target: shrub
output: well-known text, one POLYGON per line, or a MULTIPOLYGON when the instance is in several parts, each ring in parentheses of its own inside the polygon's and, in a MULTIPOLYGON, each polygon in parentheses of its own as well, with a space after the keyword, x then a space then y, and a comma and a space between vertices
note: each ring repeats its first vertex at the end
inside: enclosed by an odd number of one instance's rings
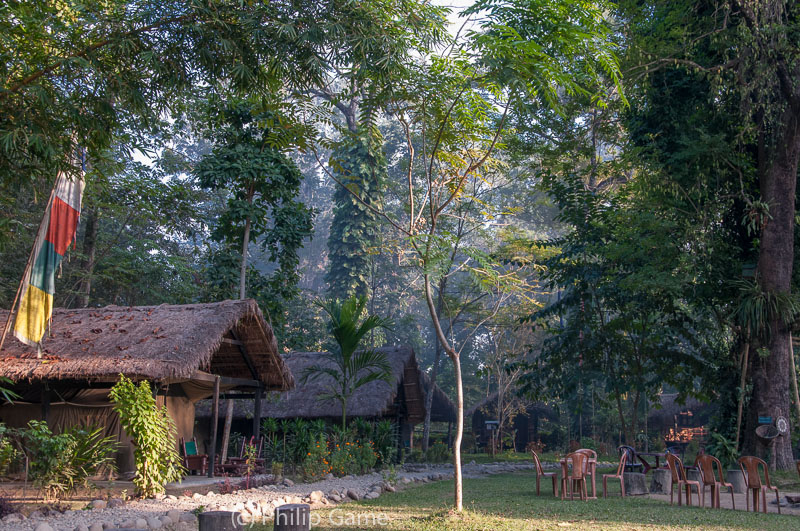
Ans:
POLYGON ((541 440, 535 441, 537 442, 532 441, 528 442, 525 451, 527 454, 533 451, 539 454, 543 453, 546 446, 541 440))
POLYGON ((375 468, 379 455, 375 450, 373 442, 371 440, 364 442, 358 440, 355 442, 353 451, 354 457, 354 473, 364 474, 370 472, 375 468))
POLYGON ((17 460, 19 453, 12 440, 13 430, 9 430, 3 423, 0 423, 0 475, 4 475, 8 472, 11 465, 17 460))
POLYGON ((397 449, 395 439, 395 428, 392 422, 388 420, 382 420, 374 425, 372 439, 376 450, 378 454, 378 461, 381 466, 385 466, 396 461, 397 449))
POLYGON ((73 426, 59 434, 53 434, 47 424, 41 421, 30 421, 27 429, 17 430, 29 463, 29 476, 35 486, 41 489, 47 499, 59 499, 72 493, 76 487, 86 485, 90 477, 96 474, 102 466, 112 466, 111 461, 117 445, 113 437, 102 437, 103 428, 73 426))
POLYGON ((331 471, 327 441, 323 438, 322 440, 318 440, 310 447, 302 466, 302 472, 305 479, 312 481, 321 479, 331 471))
POLYGON ((580 440, 580 448, 586 449, 597 450, 597 443, 593 438, 589 437, 582 437, 580 440))
POLYGON ((425 460, 430 463, 442 463, 450 461, 452 458, 452 454, 449 448, 445 444, 440 441, 436 441, 433 445, 430 446, 425 456, 425 460))
POLYGON ((144 497, 151 497, 164 492, 166 483, 181 480, 184 471, 176 444, 176 428, 165 407, 158 408, 148 382, 143 380, 138 386, 121 374, 120 380, 112 389, 109 395, 114 404, 114 410, 119 414, 121 423, 126 432, 133 440, 135 446, 134 457, 136 465, 136 474, 133 480, 139 494, 144 497))

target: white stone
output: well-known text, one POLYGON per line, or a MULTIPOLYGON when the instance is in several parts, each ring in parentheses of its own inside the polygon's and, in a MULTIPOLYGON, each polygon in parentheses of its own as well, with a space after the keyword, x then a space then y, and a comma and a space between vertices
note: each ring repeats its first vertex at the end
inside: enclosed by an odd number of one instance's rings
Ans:
POLYGON ((34 531, 53 531, 53 528, 48 524, 44 522, 40 522, 34 529, 34 531))
POLYGON ((166 496, 166 499, 173 501, 177 500, 178 499, 177 496, 171 494, 166 496))
POLYGON ((185 512, 180 515, 179 520, 181 522, 189 523, 193 524, 197 522, 197 517, 194 513, 190 512, 185 512))
POLYGON ((144 529, 148 527, 148 523, 146 519, 142 518, 137 518, 135 522, 135 527, 140 529, 144 529))
POLYGON ((294 486, 294 482, 290 479, 289 478, 285 478, 283 481, 283 485, 287 487, 292 487, 294 486))
POLYGON ((175 509, 172 509, 167 511, 166 515, 170 517, 171 520, 175 523, 176 523, 180 520, 181 512, 175 509))
POLYGON ((193 499, 197 500, 202 498, 204 496, 201 494, 196 492, 192 495, 192 499, 193 499))
POLYGON ((118 508, 124 506, 125 504, 124 500, 123 500, 119 498, 113 498, 108 501, 107 506, 110 508, 118 508))
POLYGON ((323 492, 319 490, 315 490, 310 493, 309 498, 313 501, 318 501, 322 500, 324 496, 323 492))
POLYGON ((362 498, 361 497, 358 492, 352 489, 348 489, 347 492, 347 496, 353 500, 357 501, 362 498))
POLYGON ((89 527, 89 531, 103 531, 104 529, 103 525, 100 523, 94 523, 89 527))
POLYGON ((158 518, 164 526, 169 526, 175 523, 172 519, 172 518, 166 515, 163 515, 159 517, 158 518))
POLYGON ((156 518, 154 517, 150 517, 146 519, 147 522, 147 526, 152 529, 160 529, 162 526, 162 522, 156 518))
POLYGON ((80 522, 74 529, 73 531, 89 531, 89 528, 82 522, 80 522))
POLYGON ((135 519, 130 519, 123 522, 121 527, 126 528, 135 528, 137 527, 135 519))

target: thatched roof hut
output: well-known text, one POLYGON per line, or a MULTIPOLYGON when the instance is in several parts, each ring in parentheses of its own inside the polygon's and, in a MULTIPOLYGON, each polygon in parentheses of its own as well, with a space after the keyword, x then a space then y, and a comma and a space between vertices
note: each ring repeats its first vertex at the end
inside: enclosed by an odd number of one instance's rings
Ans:
MULTIPOLYGON (((108 306, 103 308, 54 309, 50 333, 44 337, 42 358, 38 358, 36 350, 21 343, 10 334, 0 355, 0 374, 16 382, 54 380, 93 381, 115 381, 120 373, 132 378, 168 382, 190 380, 200 371, 235 378, 245 377, 261 381, 267 389, 286 390, 292 387, 294 379, 278 354, 277 344, 271 328, 265 321, 255 301, 246 300, 199 304, 130 307, 108 306), (252 364, 243 356, 239 346, 244 346, 252 364)), ((0 310, 0 320, 4 323, 9 312, 0 310)))
MULTIPOLYGON (((558 411, 544 402, 534 402, 511 396, 509 399, 518 400, 519 412, 512 421, 510 428, 516 431, 515 443, 517 450, 524 450, 529 442, 536 441, 539 437, 539 425, 541 420, 557 421, 559 417, 558 411)), ((476 445, 487 445, 492 433, 487 429, 486 421, 497 421, 496 407, 498 393, 494 392, 466 410, 465 416, 471 420, 472 432, 476 439, 476 445)))
MULTIPOLYGON (((123 443, 117 461, 121 472, 132 469, 132 448, 108 397, 109 390, 121 373, 135 380, 149 380, 156 388, 158 402, 166 407, 176 425, 179 437, 190 439, 194 435, 195 402, 223 391, 246 390, 248 394, 239 396, 259 401, 264 390, 284 391, 294 387, 293 377, 279 354, 275 338, 254 299, 201 304, 73 309, 54 309, 50 333, 44 337, 42 354, 9 336, 0 354, 0 376, 10 377, 21 400, 0 406, 0 420, 19 428, 34 419, 45 419, 55 431, 74 424, 103 425, 107 435, 114 435, 123 443)), ((0 310, 0 319, 4 323, 9 313, 0 310)))
MULTIPOLYGON (((347 413, 349 417, 379 418, 402 418, 404 422, 415 424, 423 422, 425 416, 424 403, 425 395, 431 384, 430 379, 419 369, 413 349, 409 347, 387 347, 378 349, 386 354, 392 371, 392 385, 382 381, 371 382, 356 390, 347 403, 347 413)), ((323 418, 338 419, 342 416, 339 403, 332 400, 321 400, 316 397, 325 392, 330 380, 327 375, 304 383, 298 383, 293 390, 268 399, 262 405, 262 416, 276 418, 301 418, 312 419, 323 418)), ((305 369, 315 364, 326 365, 327 359, 318 352, 293 352, 283 356, 284 360, 296 379, 300 379, 305 369)), ((433 421, 454 421, 456 417, 455 405, 440 388, 434 385, 434 397, 431 415, 433 421)), ((239 403, 234 406, 234 418, 248 418, 252 416, 251 404, 239 403)), ((197 417, 210 417, 210 405, 207 401, 197 405, 197 417)))

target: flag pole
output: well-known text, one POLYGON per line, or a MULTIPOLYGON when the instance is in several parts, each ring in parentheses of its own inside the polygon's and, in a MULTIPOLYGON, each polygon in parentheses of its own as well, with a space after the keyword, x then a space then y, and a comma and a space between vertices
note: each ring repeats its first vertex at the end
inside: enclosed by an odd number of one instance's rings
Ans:
POLYGON ((55 181, 42 218, 35 234, 35 238, 21 279, 18 286, 13 302, 9 310, 9 314, 4 327, 2 335, 0 338, 0 350, 2 350, 5 340, 10 328, 15 309, 19 301, 19 296, 27 278, 32 265, 32 261, 36 247, 38 236, 42 229, 45 222, 49 218, 49 214, 59 179, 61 179, 61 174, 59 173, 55 181))

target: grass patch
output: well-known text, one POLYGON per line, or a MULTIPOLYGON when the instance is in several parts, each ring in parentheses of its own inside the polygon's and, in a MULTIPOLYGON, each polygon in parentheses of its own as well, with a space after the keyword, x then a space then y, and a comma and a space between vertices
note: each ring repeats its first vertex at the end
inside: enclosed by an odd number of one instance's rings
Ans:
MULTIPOLYGON (((464 513, 456 515, 449 510, 452 499, 452 482, 444 481, 406 489, 395 494, 385 494, 378 499, 340 505, 333 509, 314 511, 314 529, 375 529, 424 531, 451 530, 561 530, 568 529, 625 530, 658 529, 671 531, 695 529, 714 530, 742 529, 783 531, 798 527, 797 516, 747 513, 743 511, 719 510, 672 506, 658 501, 638 497, 598 499, 586 502, 555 499, 548 483, 543 484, 542 496, 535 496, 535 478, 532 473, 516 473, 464 480, 464 513)), ((262 531, 273 528, 269 525, 255 528, 262 531)), ((619 493, 618 481, 612 492, 619 493)))

